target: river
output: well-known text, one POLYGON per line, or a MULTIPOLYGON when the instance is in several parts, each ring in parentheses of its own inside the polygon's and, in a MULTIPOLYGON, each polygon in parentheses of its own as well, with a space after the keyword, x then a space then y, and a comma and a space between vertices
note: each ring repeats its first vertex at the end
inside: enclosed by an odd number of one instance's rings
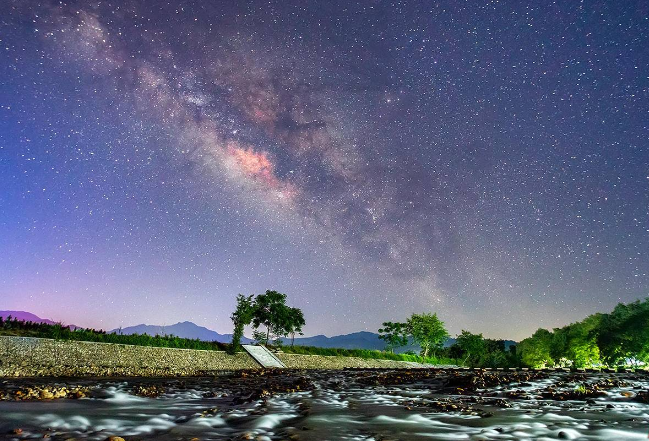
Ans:
POLYGON ((0 404, 0 439, 30 439, 47 437, 58 440, 104 440, 114 435, 129 440, 315 440, 351 440, 378 441, 401 440, 557 440, 564 439, 609 441, 643 439, 649 438, 649 375, 642 373, 609 374, 476 372, 430 371, 396 371, 359 370, 355 371, 305 371, 237 372, 208 378, 140 379, 7 379, 0 381, 4 397, 0 404), (63 387, 83 389, 85 397, 44 400, 17 399, 44 388, 63 387))

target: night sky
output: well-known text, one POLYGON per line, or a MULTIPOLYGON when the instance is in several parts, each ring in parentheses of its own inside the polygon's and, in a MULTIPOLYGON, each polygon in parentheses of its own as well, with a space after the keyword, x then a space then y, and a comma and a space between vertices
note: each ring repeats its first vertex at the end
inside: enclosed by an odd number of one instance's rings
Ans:
POLYGON ((108 329, 140 323, 169 324, 186 320, 228 333, 236 293, 252 294, 274 289, 288 294, 289 304, 304 309, 307 335, 375 331, 385 320, 403 320, 414 312, 437 312, 453 334, 465 329, 498 338, 522 339, 539 327, 557 327, 649 295, 649 1, 636 1, 315 1, 32 2, 4 0, 0 9, 0 309, 17 309, 79 325, 108 329))

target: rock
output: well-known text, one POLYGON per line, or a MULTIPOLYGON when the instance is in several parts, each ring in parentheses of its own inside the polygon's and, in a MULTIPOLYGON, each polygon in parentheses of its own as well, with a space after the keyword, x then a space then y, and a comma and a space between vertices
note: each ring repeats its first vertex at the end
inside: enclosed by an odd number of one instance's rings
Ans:
POLYGON ((45 388, 40 390, 39 397, 41 399, 51 399, 55 398, 55 395, 47 388, 45 388))
POLYGON ((155 385, 147 385, 149 386, 142 385, 138 385, 133 388, 134 394, 139 396, 151 398, 155 398, 165 393, 165 388, 161 386, 155 385))
POLYGON ((649 403, 649 391, 640 391, 635 395, 634 400, 635 401, 643 403, 649 403))
POLYGON ((80 389, 75 389, 68 394, 68 398, 78 399, 83 398, 84 398, 87 396, 87 392, 80 389))
POLYGON ((121 437, 117 436, 110 436, 104 441, 125 441, 125 439, 121 437))

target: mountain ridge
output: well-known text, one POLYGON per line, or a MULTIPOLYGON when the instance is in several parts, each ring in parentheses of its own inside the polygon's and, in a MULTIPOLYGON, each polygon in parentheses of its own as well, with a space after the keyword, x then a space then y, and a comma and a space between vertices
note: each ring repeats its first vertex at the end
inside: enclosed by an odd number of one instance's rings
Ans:
MULTIPOLYGON (((35 314, 26 311, 8 310, 0 310, 0 317, 5 319, 9 316, 17 319, 21 321, 37 323, 41 323, 51 325, 59 324, 61 322, 56 322, 50 319, 40 317, 35 314)), ((69 325, 63 324, 63 326, 68 326, 72 329, 77 329, 78 326, 71 324, 69 325)))
MULTIPOLYGON (((169 325, 156 325, 140 324, 122 328, 117 328, 107 332, 112 333, 119 333, 127 335, 134 334, 163 335, 173 335, 182 338, 197 339, 205 341, 215 341, 223 343, 228 343, 232 341, 232 334, 221 334, 217 332, 189 321, 184 321, 169 325)), ((249 343, 253 340, 243 337, 241 343, 249 343)))

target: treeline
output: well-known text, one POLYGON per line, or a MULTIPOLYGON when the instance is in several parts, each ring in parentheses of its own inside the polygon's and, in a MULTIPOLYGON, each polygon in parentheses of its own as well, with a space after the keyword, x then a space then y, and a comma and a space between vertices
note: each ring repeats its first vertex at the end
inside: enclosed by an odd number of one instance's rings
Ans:
MULTIPOLYGON (((430 343, 429 347, 435 350, 435 355, 442 358, 458 360, 457 364, 475 367, 533 367, 564 367, 585 368, 596 367, 645 366, 649 361, 649 299, 626 304, 618 304, 610 314, 598 313, 590 316, 581 321, 550 331, 546 329, 539 329, 530 337, 515 345, 506 346, 506 341, 484 338, 482 334, 474 334, 464 330, 456 337, 456 341, 450 346, 442 347, 442 343, 448 339, 444 325, 435 314, 413 315, 413 317, 428 317, 425 326, 419 328, 430 343)), ((419 344, 422 349, 421 356, 428 352, 421 343, 422 337, 414 338, 413 327, 410 319, 405 323, 385 322, 379 331, 381 339, 386 342, 386 351, 392 352, 397 348, 412 344, 419 344)))
POLYGON ((442 353, 444 356, 458 360, 460 365, 474 367, 496 368, 503 367, 518 367, 522 365, 521 358, 516 345, 507 346, 505 340, 500 340, 484 338, 482 334, 476 334, 463 330, 456 338, 456 342, 444 349, 442 353))
MULTIPOLYGON (((444 323, 438 318, 436 314, 424 313, 422 314, 413 314, 404 322, 384 322, 379 330, 379 339, 386 341, 386 353, 392 353, 397 349, 405 346, 416 345, 421 348, 420 357, 426 360, 431 353, 434 359, 445 360, 449 364, 459 364, 468 366, 493 367, 491 368, 518 366, 521 362, 514 346, 507 348, 504 340, 485 339, 481 334, 474 334, 463 330, 452 345, 444 348, 444 343, 448 340, 449 336, 444 323)), ((410 356, 416 356, 412 351, 410 356)))
POLYGON ((596 313, 579 322, 549 331, 545 329, 539 329, 530 337, 519 343, 522 364, 532 367, 558 366, 584 368, 606 366, 639 366, 649 362, 649 299, 626 304, 619 303, 610 314, 596 313))
POLYGON ((4 319, 0 316, 0 335, 7 335, 29 337, 47 338, 59 340, 67 340, 97 342, 159 347, 210 350, 225 350, 227 345, 217 342, 208 342, 195 339, 182 338, 171 335, 159 335, 151 336, 147 334, 137 334, 125 335, 114 333, 106 333, 105 331, 86 328, 72 328, 58 324, 35 323, 30 321, 22 321, 9 316, 4 319))

